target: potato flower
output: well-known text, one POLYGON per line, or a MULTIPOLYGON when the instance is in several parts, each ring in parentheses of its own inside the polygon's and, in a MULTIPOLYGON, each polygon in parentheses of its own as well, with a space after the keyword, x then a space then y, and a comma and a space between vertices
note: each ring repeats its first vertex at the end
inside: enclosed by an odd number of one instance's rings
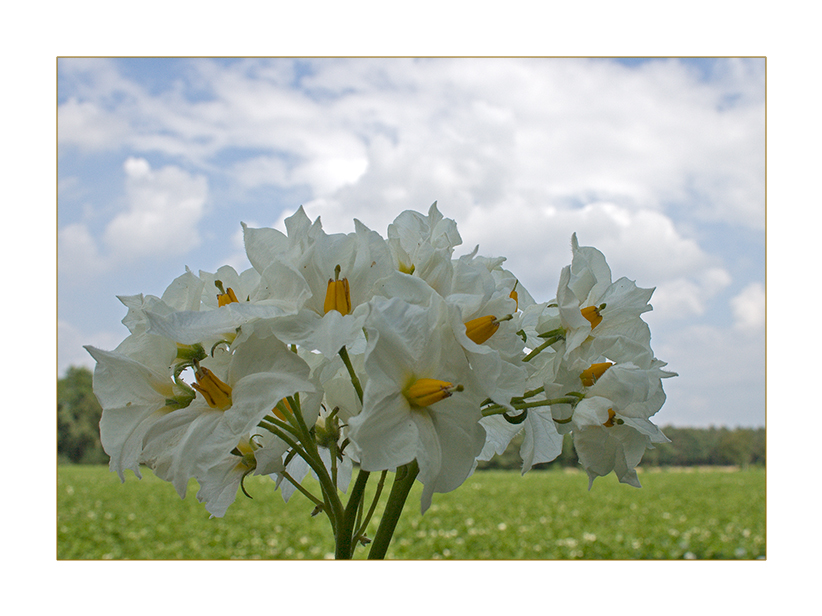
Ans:
POLYGON ((408 303, 398 298, 387 299, 375 297, 365 325, 368 339, 364 367, 370 376, 364 390, 363 410, 349 421, 349 437, 358 450, 362 468, 369 471, 392 470, 416 460, 420 468, 418 478, 424 485, 421 502, 423 513, 431 505, 433 492, 447 492, 460 486, 468 476, 485 440, 485 432, 479 422, 481 395, 462 349, 451 332, 446 303, 440 299, 428 307, 408 303))

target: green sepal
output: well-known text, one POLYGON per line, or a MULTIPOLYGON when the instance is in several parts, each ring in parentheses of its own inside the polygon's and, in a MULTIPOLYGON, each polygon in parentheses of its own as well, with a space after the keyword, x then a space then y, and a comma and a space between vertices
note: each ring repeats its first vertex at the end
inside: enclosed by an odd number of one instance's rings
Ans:
POLYGON ((191 345, 181 344, 177 343, 177 352, 176 359, 182 361, 186 367, 191 363, 195 361, 199 361, 205 359, 207 356, 203 346, 199 343, 191 345))

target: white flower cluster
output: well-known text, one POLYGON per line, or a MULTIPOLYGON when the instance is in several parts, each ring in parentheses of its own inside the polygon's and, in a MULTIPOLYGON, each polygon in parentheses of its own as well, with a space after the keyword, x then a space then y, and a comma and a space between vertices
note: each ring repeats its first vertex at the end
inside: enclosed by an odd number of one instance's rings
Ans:
POLYGON ((646 448, 668 439, 649 420, 666 400, 660 379, 672 376, 652 354, 649 328, 641 318, 652 293, 623 278, 614 282, 603 254, 572 239, 572 263, 562 271, 555 301, 537 304, 499 258, 452 254, 461 241, 455 221, 443 217, 434 203, 427 215, 405 210, 388 228, 387 239, 356 221, 353 234, 328 234, 301 209, 285 221, 287 232, 243 226, 245 245, 252 268, 241 273, 226 265, 214 273, 185 271, 160 297, 139 295, 119 298, 129 310, 123 321, 131 333, 113 352, 86 347, 95 360, 94 390, 103 408, 100 439, 122 481, 127 468, 140 477, 140 464, 172 483, 182 498, 191 477, 201 485, 197 497, 213 516, 223 516, 249 473, 271 475, 288 498, 311 471, 331 490, 347 490, 354 462, 364 471, 394 470, 416 461, 425 511, 435 492, 449 492, 462 484, 480 461, 502 453, 516 434, 523 430, 522 473, 561 454, 563 433, 573 432, 574 446, 591 480, 615 471, 620 481, 639 486, 635 469, 646 448))

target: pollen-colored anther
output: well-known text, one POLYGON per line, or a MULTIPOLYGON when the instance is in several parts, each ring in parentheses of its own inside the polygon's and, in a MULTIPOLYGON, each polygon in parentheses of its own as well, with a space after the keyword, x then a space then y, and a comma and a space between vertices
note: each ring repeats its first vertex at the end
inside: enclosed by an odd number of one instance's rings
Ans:
POLYGON ((218 305, 220 308, 231 303, 239 303, 235 293, 230 286, 225 293, 221 293, 217 295, 218 305))
POLYGON ((222 381, 206 368, 199 367, 195 373, 196 383, 191 384, 195 390, 201 393, 210 407, 222 410, 226 410, 231 407, 232 403, 231 395, 232 389, 230 386, 222 381))
POLYGON ((327 288, 327 292, 324 304, 324 314, 332 310, 336 310, 343 315, 348 315, 351 311, 351 302, 349 284, 347 278, 335 280, 329 279, 327 288))
POLYGON ((415 381, 404 393, 405 397, 412 406, 419 407, 427 407, 452 395, 453 391, 462 391, 462 386, 454 386, 452 383, 434 379, 426 378, 422 378, 415 381))
POLYGON ((514 287, 509 295, 509 297, 515 301, 516 305, 516 310, 518 310, 518 294, 516 290, 516 287, 518 283, 518 281, 516 281, 514 287))
POLYGON ((590 306, 585 308, 581 309, 581 313, 583 317, 591 323, 592 329, 596 327, 602 320, 604 318, 600 315, 600 311, 602 308, 602 306, 590 306))
POLYGON ((492 315, 480 317, 471 320, 465 323, 467 337, 475 343, 479 345, 487 341, 497 330, 500 324, 496 317, 492 315))
POLYGON ((582 372, 580 376, 583 385, 587 387, 591 386, 603 375, 605 371, 614 364, 610 362, 605 362, 603 363, 597 363, 593 364, 587 369, 582 372))
POLYGON ((614 413, 613 409, 608 409, 608 411, 609 417, 607 421, 602 424, 604 427, 613 427, 615 424, 614 420, 616 416, 615 411, 614 413))

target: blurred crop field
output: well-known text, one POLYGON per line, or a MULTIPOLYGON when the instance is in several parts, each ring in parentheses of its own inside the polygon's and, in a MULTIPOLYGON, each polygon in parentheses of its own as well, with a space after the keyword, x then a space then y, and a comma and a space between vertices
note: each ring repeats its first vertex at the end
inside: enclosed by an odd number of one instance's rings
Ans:
MULTIPOLYGON (((386 557, 390 559, 516 560, 609 559, 760 559, 766 557, 766 474, 763 468, 746 469, 689 468, 640 472, 641 490, 619 483, 613 475, 596 480, 589 493, 587 475, 578 471, 532 471, 522 477, 517 471, 484 471, 475 473, 455 492, 435 495, 433 504, 424 516, 419 514, 420 483, 414 487, 386 557)), ((149 559, 165 560, 280 559, 332 559, 334 548, 329 522, 323 514, 311 517, 313 505, 297 492, 287 505, 269 477, 249 477, 245 484, 252 500, 240 493, 224 518, 212 519, 196 498, 197 484, 191 481, 187 498, 181 501, 171 485, 158 479, 147 469, 140 480, 128 473, 125 485, 104 466, 59 465, 57 489, 57 558, 64 560, 149 559)), ((379 519, 380 507, 369 528, 372 537, 379 519)), ((369 503, 378 473, 374 473, 369 484, 369 503)), ((358 548, 354 558, 365 558, 368 549, 358 548)))

